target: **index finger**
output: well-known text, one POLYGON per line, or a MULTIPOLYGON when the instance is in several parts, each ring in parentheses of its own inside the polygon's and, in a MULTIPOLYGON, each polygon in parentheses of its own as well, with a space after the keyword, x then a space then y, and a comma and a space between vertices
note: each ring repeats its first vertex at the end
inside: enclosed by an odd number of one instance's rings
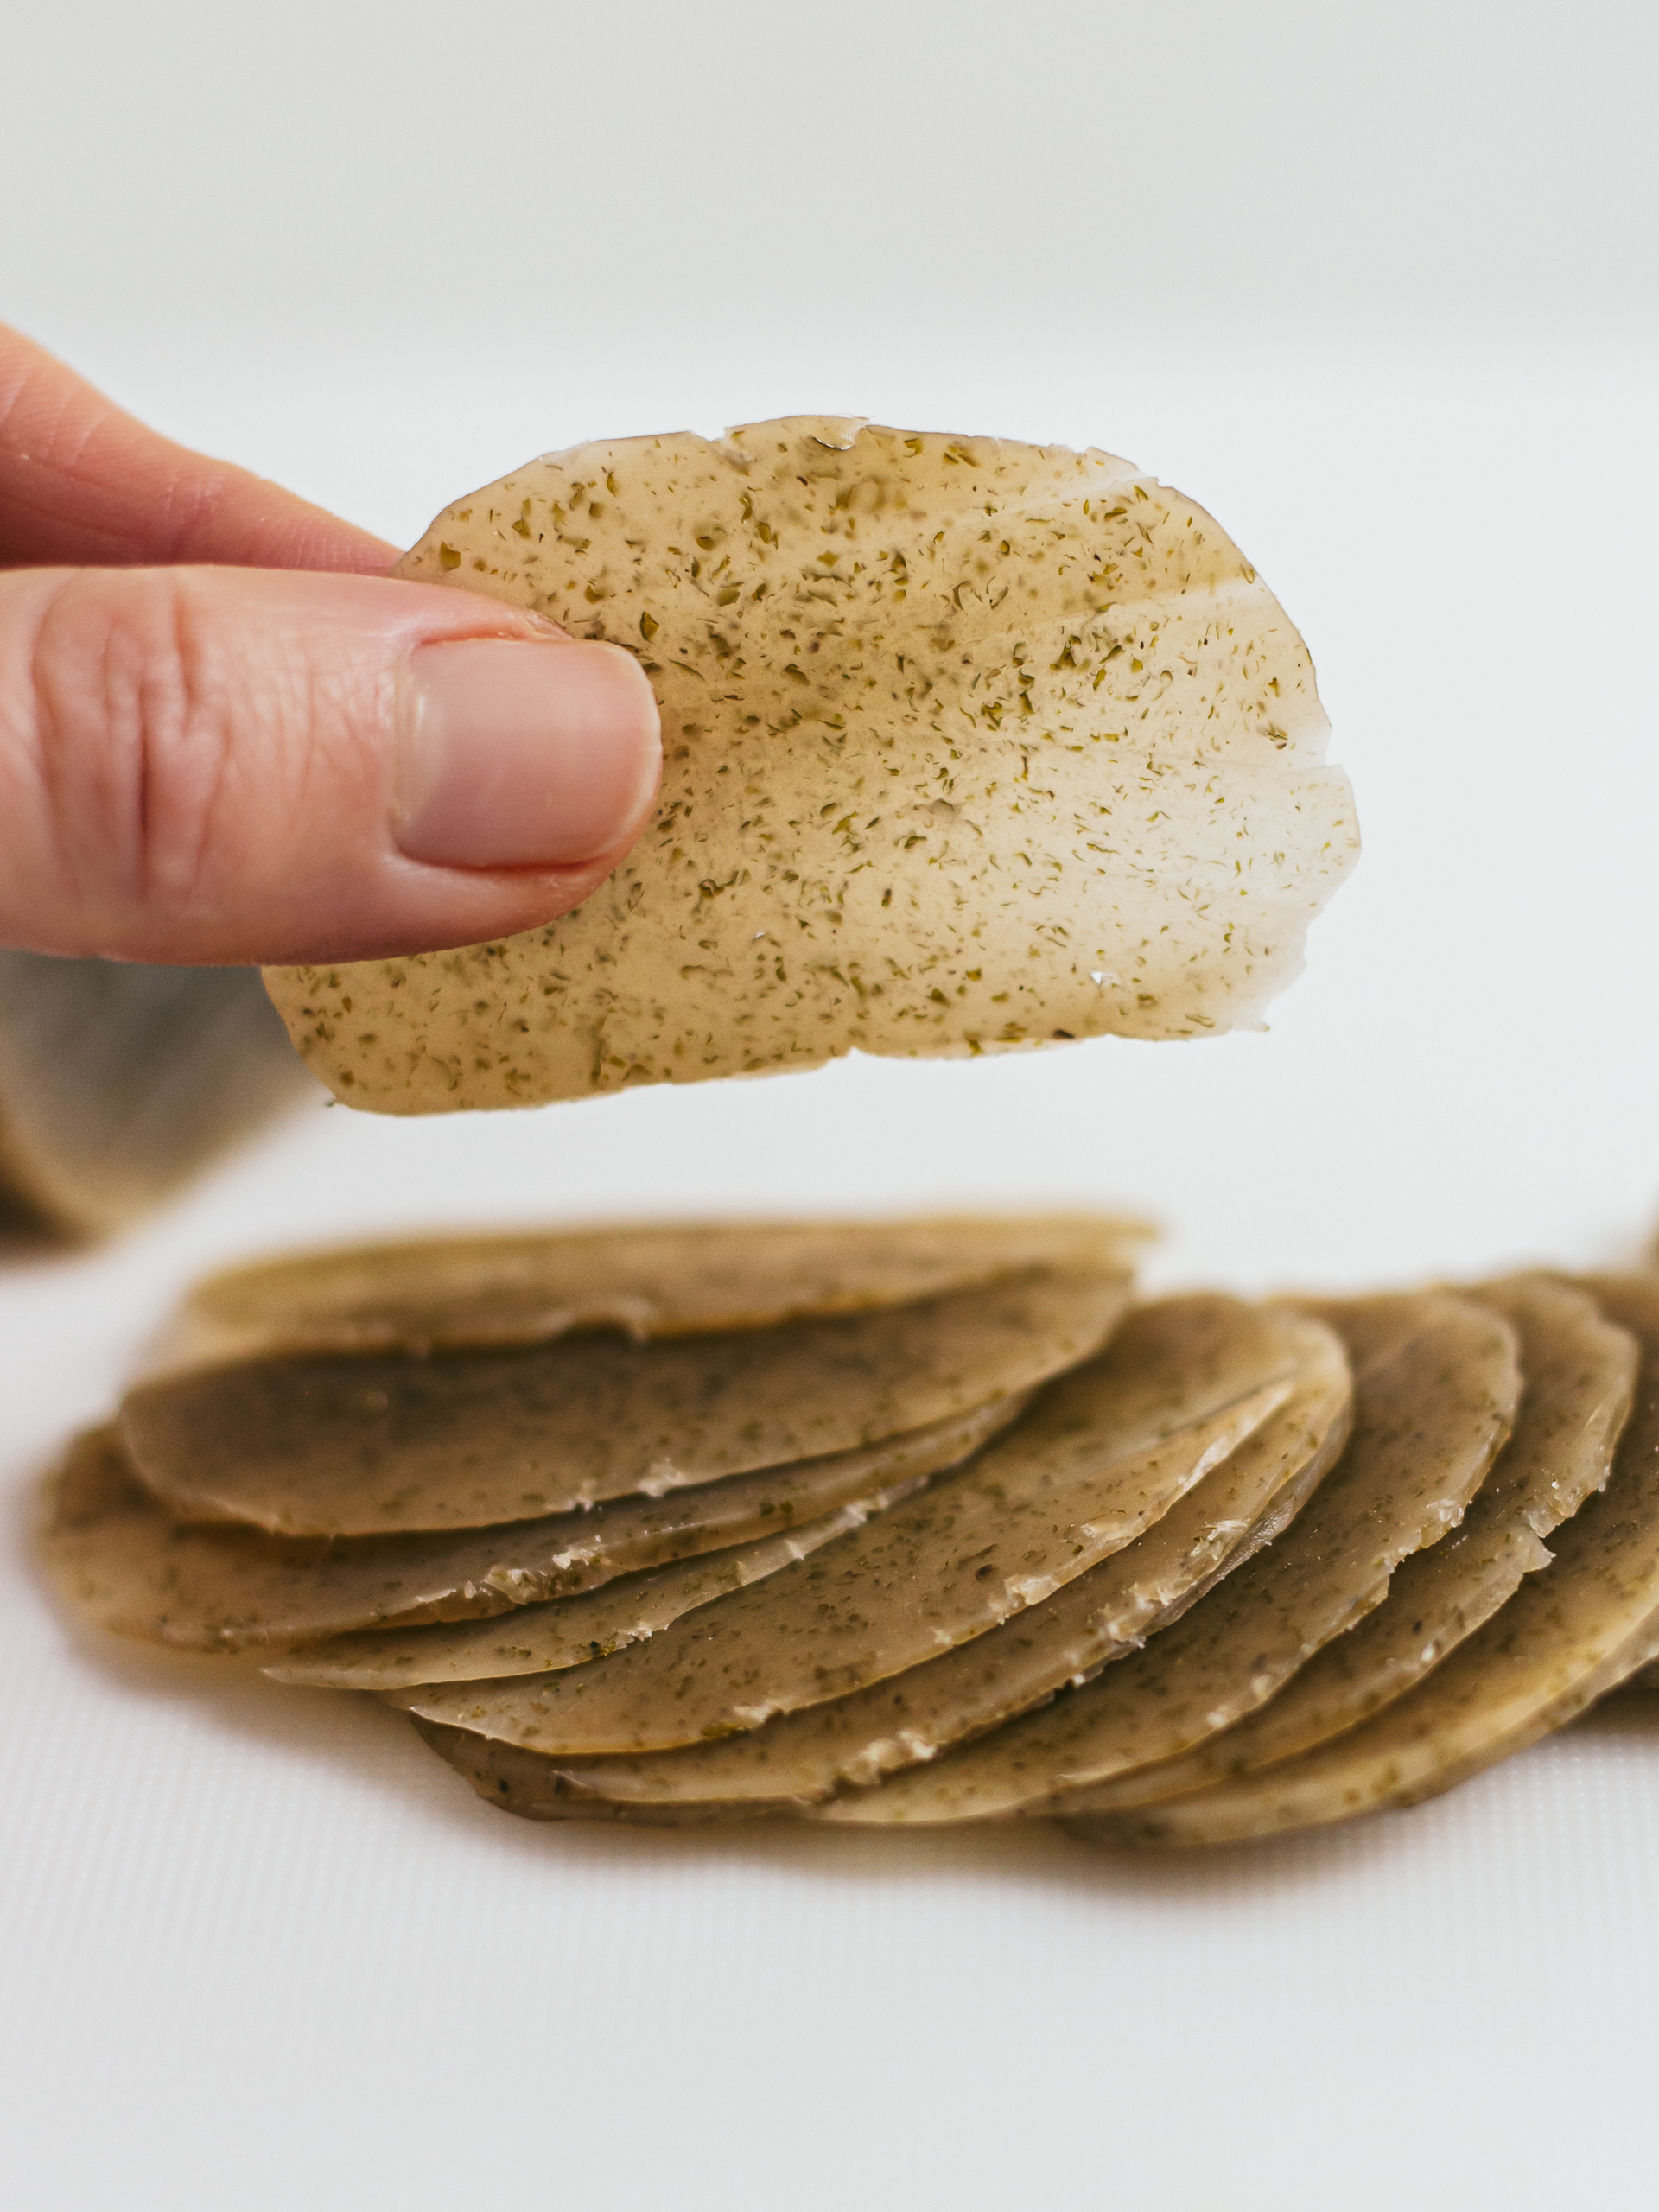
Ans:
POLYGON ((0 325, 0 568, 44 565, 148 566, 187 563, 382 574, 396 557, 396 548, 245 470, 194 453, 151 431, 22 334, 0 325))

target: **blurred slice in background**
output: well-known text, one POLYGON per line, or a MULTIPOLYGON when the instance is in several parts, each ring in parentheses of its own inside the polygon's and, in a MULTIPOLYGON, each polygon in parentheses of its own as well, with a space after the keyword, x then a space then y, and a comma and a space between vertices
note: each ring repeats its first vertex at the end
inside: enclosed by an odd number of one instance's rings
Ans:
POLYGON ((264 994, 257 969, 147 966, 0 950, 0 1238, 87 1240, 114 1231, 171 1194, 208 1163, 314 1089, 264 994))

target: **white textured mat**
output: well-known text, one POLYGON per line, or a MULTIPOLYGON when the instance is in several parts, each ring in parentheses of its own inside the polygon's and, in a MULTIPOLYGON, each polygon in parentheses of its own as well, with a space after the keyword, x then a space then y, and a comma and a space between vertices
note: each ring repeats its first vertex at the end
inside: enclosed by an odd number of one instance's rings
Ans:
POLYGON ((456 2202, 892 2208, 1138 2201, 1179 2208, 1639 2205, 1645 2198, 1659 1890, 1659 1703, 1588 1726, 1414 1816, 1223 1860, 1107 1860, 1048 1830, 938 1840, 792 1834, 683 1837, 519 1824, 480 1803, 384 1709, 236 1683, 210 1663, 92 1658, 8 1605, 8 1787, 0 1821, 8 2162, 31 2207, 234 2205, 241 2212, 456 2202))

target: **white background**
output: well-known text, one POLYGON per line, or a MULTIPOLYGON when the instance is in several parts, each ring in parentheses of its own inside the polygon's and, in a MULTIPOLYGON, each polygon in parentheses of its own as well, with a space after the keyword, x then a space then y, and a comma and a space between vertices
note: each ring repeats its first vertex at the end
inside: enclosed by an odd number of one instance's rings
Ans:
POLYGON ((1183 1047, 1103 1043, 970 1067, 880 1065, 445 1123, 385 1124, 317 1107, 112 1252, 0 1273, 0 1455, 15 1503, 0 1574, 0 2197, 42 2210, 449 2205, 466 2196, 733 2212, 1149 2201, 1173 2211, 1649 2204, 1659 1942, 1659 1724, 1637 1700, 1417 1815, 1224 1859, 1105 1860, 1058 1836, 691 1838, 532 1828, 492 1814, 384 1711, 79 1639, 54 1617, 27 1564, 28 1489, 55 1441, 102 1409, 173 1290, 207 1262, 372 1224, 958 1202, 1121 1201, 1166 1221, 1159 1279, 1355 1284, 1627 1255, 1659 1206, 1659 719, 1654 684, 1659 459, 1653 10, 1630 5, 1267 3, 540 5, 0 3, 0 308, 166 431, 272 474, 403 543, 458 493, 574 438, 822 410, 1118 449, 1213 508, 1310 639, 1368 845, 1267 1034, 1183 1047))

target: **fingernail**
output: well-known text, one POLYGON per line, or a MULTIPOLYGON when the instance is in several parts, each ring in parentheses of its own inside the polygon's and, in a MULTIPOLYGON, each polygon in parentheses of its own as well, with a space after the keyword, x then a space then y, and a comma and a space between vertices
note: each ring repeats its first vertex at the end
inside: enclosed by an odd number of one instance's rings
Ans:
POLYGON ((652 802, 660 766, 659 713, 648 679, 630 653, 611 645, 562 639, 474 639, 437 642, 416 648, 399 682, 396 702, 392 826, 397 844, 412 859, 441 865, 476 868, 565 864, 593 860, 612 850, 638 830, 652 802))

